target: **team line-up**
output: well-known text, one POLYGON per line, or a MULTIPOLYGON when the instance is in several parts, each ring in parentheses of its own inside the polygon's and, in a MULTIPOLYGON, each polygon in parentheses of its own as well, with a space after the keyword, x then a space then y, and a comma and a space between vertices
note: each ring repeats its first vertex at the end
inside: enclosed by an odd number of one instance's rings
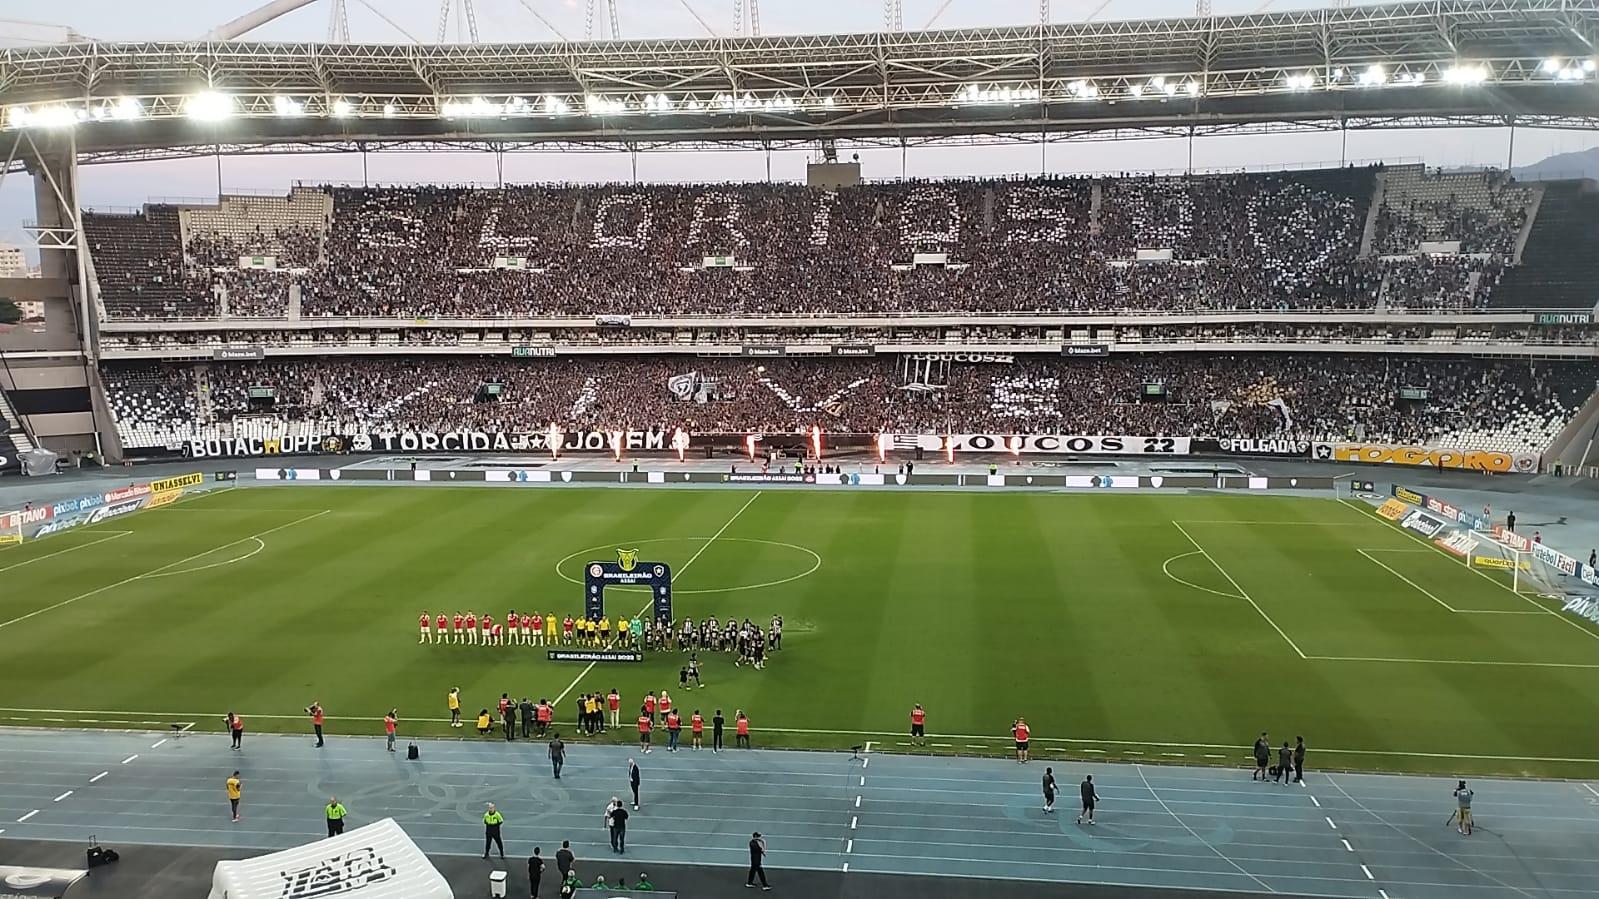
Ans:
POLYGON ((744 655, 762 657, 767 649, 782 649, 783 618, 774 614, 765 633, 747 618, 740 622, 732 618, 720 623, 713 615, 696 624, 691 617, 675 623, 662 619, 648 622, 642 617, 557 618, 554 614, 520 614, 511 609, 502 624, 490 615, 456 611, 455 615, 422 613, 419 618, 419 644, 559 646, 600 646, 619 645, 624 648, 738 650, 744 655))

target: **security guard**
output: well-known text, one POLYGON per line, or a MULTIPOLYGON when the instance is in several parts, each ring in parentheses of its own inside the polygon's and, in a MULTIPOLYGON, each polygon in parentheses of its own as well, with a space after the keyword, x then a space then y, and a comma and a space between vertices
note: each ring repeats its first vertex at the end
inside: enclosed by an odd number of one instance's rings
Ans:
POLYGON ((504 821, 503 815, 499 813, 493 803, 488 803, 483 819, 485 827, 485 846, 483 858, 488 859, 490 845, 497 847, 501 858, 505 858, 504 848, 501 836, 501 826, 504 821))
POLYGON ((344 829, 344 821, 348 813, 345 807, 336 797, 332 797, 325 809, 327 824, 327 834, 329 838, 342 834, 344 829))

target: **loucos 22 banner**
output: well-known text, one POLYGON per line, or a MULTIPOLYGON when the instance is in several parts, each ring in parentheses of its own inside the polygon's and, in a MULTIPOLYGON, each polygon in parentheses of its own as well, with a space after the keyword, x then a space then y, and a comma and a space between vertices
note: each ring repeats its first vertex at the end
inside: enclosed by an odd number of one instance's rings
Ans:
POLYGON ((888 451, 921 450, 930 453, 952 451, 956 453, 1070 454, 1165 455, 1188 455, 1191 439, 1183 437, 1028 435, 972 434, 941 435, 919 434, 888 434, 883 436, 888 451))

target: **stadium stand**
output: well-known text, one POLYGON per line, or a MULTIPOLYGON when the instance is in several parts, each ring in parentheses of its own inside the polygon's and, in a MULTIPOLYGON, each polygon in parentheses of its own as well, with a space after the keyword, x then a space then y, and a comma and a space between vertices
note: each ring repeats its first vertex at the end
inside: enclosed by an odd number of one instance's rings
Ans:
POLYGON ((1055 358, 981 364, 885 357, 861 360, 764 360, 603 356, 580 359, 518 360, 507 358, 374 357, 164 366, 107 364, 103 373, 126 447, 179 447, 190 437, 228 435, 272 421, 291 421, 307 434, 461 430, 537 431, 553 422, 584 429, 682 427, 694 433, 798 432, 818 423, 831 432, 944 431, 955 421, 963 428, 1022 433, 1130 434, 1443 442, 1468 439, 1539 452, 1594 389, 1599 366, 1591 361, 1535 363, 1460 358, 1379 358, 1297 353, 1239 355, 1155 353, 1078 360, 1055 358), (487 401, 479 388, 488 381, 504 385, 498 401, 487 401), (1142 389, 1147 382, 1165 385, 1165 400, 1151 401, 1142 389), (275 403, 251 399, 251 387, 275 390, 275 403), (1427 400, 1401 400, 1400 388, 1420 388, 1427 400))
MULTIPOLYGON (((104 306, 113 318, 301 316, 479 317, 750 313, 769 314, 1134 310, 1172 312, 1224 309, 1476 309, 1496 305, 1496 287, 1524 232, 1531 234, 1526 252, 1559 279, 1563 256, 1568 226, 1586 199, 1563 184, 1527 188, 1496 172, 1431 174, 1412 166, 1163 177, 986 179, 874 183, 827 193, 793 185, 545 185, 486 190, 447 187, 297 188, 286 197, 228 197, 214 207, 149 206, 142 214, 86 216, 104 306), (1528 232, 1527 221, 1541 199, 1547 208, 1528 232)), ((1547 306, 1536 293, 1522 289, 1514 302, 1547 306)))
POLYGON ((1500 309, 1523 308, 1556 308, 1589 311, 1599 300, 1599 187, 1592 181, 1551 182, 1546 186, 1519 265, 1509 270, 1489 305, 1500 309))

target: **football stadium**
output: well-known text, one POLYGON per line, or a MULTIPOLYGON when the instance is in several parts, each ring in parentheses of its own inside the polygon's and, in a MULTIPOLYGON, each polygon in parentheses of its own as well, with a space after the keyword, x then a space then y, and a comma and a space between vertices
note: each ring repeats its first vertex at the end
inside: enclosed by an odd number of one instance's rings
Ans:
POLYGON ((1599 873, 1599 174, 1599 3, 1501 0, 1230 9, 1112 0, 1092 8, 958 0, 845 4, 295 0, 175 3, 187 25, 67 4, 0 27, 0 237, 0 392, 0 894, 65 897, 720 897, 755 888, 823 897, 1182 897, 1270 894, 1369 899, 1594 896, 1599 873))

